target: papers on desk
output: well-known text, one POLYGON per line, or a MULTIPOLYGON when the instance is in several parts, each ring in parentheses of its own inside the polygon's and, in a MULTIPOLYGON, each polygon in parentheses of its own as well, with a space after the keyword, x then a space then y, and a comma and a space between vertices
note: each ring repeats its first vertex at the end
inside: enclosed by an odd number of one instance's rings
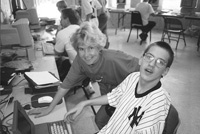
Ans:
POLYGON ((25 72, 25 77, 29 82, 30 83, 34 85, 36 89, 42 88, 59 85, 60 84, 60 80, 57 78, 51 73, 47 71, 44 71, 40 72, 25 72))
POLYGON ((131 11, 129 12, 134 11, 135 11, 135 8, 130 8, 126 11, 131 11))

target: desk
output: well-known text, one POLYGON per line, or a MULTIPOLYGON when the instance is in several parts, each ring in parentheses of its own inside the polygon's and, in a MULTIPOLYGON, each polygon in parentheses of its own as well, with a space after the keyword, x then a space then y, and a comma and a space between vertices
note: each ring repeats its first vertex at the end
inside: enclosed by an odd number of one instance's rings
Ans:
POLYGON ((180 18, 184 18, 184 14, 180 14, 171 12, 167 12, 165 13, 164 11, 164 13, 157 11, 155 11, 156 14, 152 16, 165 17, 171 17, 180 18))
POLYGON ((122 22, 122 27, 124 27, 124 19, 127 14, 131 14, 131 12, 133 9, 134 12, 134 8, 132 9, 125 9, 121 8, 122 9, 118 8, 110 8, 107 10, 111 13, 117 13, 118 15, 117 22, 117 26, 115 32, 115 34, 117 34, 117 30, 119 27, 121 20, 122 22))
MULTIPOLYGON (((50 122, 64 119, 64 116, 67 111, 64 99, 63 98, 63 102, 55 107, 53 111, 48 115, 40 118, 34 118, 34 116, 29 116, 34 123, 35 124, 40 124, 46 122, 50 122)), ((58 76, 57 68, 56 65, 54 56, 48 56, 44 57, 37 57, 37 59, 36 60, 31 63, 33 63, 34 71, 49 71, 53 73, 57 76, 58 76)), ((18 100, 24 107, 24 104, 30 104, 31 102, 31 94, 25 94, 24 91, 25 87, 29 86, 28 85, 28 82, 24 80, 24 81, 17 86, 13 88, 12 96, 14 97, 14 100, 18 100)), ((4 105, 1 105, 2 110, 5 116, 6 116, 13 111, 13 102, 6 107, 8 108, 4 108, 4 105)), ((67 125, 69 129, 70 133, 71 134, 72 134, 71 126, 68 123, 67 125)), ((13 117, 11 116, 7 119, 11 119, 13 117)), ((3 98, 3 96, 0 96, 0 98, 3 98)))

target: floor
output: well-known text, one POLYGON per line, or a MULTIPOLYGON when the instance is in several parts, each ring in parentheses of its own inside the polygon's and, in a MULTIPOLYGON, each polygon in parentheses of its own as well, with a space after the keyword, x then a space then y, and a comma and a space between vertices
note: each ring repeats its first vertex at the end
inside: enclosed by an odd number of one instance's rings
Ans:
MULTIPOLYGON (((175 56, 174 62, 167 76, 165 76, 162 80, 164 86, 171 95, 172 102, 176 108, 178 110, 181 122, 177 134, 199 134, 200 122, 200 116, 198 115, 200 112, 200 83, 199 85, 200 79, 200 50, 198 53, 196 43, 197 43, 197 39, 193 37, 186 37, 187 46, 184 46, 183 40, 179 44, 177 50, 175 50, 175 42, 172 41, 170 44, 174 51, 175 56)), ((123 51, 136 57, 140 57, 144 49, 148 44, 153 42, 161 40, 161 32, 153 30, 152 35, 152 39, 150 43, 149 37, 142 45, 139 44, 140 40, 136 38, 136 31, 133 31, 128 43, 127 44, 127 39, 129 31, 128 29, 124 29, 118 30, 115 36, 115 29, 109 29, 108 32, 110 43, 110 49, 114 49, 123 51)), ((76 123, 75 128, 80 127, 88 134, 92 133, 96 130, 95 125, 91 119, 93 119, 93 114, 90 107, 88 107, 79 119, 83 122, 82 124, 76 123), (92 129, 92 131, 88 132, 87 131, 92 129), (86 118, 90 116, 92 118, 86 118)), ((81 100, 85 99, 82 89, 74 95, 70 95, 68 102, 68 106, 73 107, 73 105, 77 103, 81 100), (80 98, 74 97, 78 95, 80 98)), ((74 134, 80 134, 78 132, 74 134)), ((83 130, 82 133, 83 134, 83 130)))

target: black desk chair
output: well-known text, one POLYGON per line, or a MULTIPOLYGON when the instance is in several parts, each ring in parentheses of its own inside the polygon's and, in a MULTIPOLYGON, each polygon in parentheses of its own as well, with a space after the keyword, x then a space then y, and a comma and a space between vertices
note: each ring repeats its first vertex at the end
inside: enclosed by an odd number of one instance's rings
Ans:
MULTIPOLYGON (((74 90, 74 94, 77 92, 75 91, 81 88, 83 89, 85 95, 88 100, 90 99, 90 95, 86 90, 85 88, 89 85, 90 79, 88 76, 85 80, 83 80, 82 84, 78 86, 73 87, 72 90, 74 90)), ((91 107, 91 108, 94 114, 95 116, 96 114, 96 112, 92 104, 91 107)))
MULTIPOLYGON (((88 83, 91 82, 90 78, 89 77, 85 79, 82 83, 81 87, 83 90, 85 95, 88 100, 90 99, 90 93, 89 95, 85 88, 86 87, 90 84, 88 83)), ((96 112, 93 106, 91 104, 91 108, 94 114, 95 116, 96 114, 96 112)))
MULTIPOLYGON (((127 41, 128 43, 131 33, 132 29, 135 28, 137 29, 137 40, 138 38, 138 31, 139 29, 142 30, 144 26, 143 25, 143 24, 140 12, 138 11, 132 11, 131 14, 131 22, 129 35, 127 41)), ((150 42, 151 40, 151 31, 149 32, 150 34, 150 42)), ((141 40, 140 45, 142 42, 141 40)))
POLYGON ((172 17, 163 17, 164 19, 164 27, 162 35, 161 41, 165 41, 163 40, 168 39, 170 44, 171 40, 173 40, 177 42, 176 44, 176 48, 175 48, 177 51, 178 44, 180 39, 184 39, 183 40, 185 44, 186 47, 185 34, 184 36, 184 31, 182 23, 179 19, 172 17), (167 37, 164 36, 168 35, 167 36, 167 37))
POLYGON ((179 126, 180 125, 180 121, 179 117, 178 112, 175 107, 171 104, 170 107, 169 112, 165 121, 165 126, 162 134, 176 134, 179 126))

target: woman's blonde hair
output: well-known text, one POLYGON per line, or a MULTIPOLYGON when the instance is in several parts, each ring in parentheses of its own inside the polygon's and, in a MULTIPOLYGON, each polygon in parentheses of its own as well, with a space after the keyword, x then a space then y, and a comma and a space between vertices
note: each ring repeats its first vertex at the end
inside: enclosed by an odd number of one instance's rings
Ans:
POLYGON ((71 38, 72 45, 77 52, 78 50, 78 46, 83 45, 91 45, 91 44, 99 49, 103 49, 104 45, 105 47, 106 41, 106 37, 94 23, 90 22, 83 22, 80 26, 80 28, 75 32, 71 38))

